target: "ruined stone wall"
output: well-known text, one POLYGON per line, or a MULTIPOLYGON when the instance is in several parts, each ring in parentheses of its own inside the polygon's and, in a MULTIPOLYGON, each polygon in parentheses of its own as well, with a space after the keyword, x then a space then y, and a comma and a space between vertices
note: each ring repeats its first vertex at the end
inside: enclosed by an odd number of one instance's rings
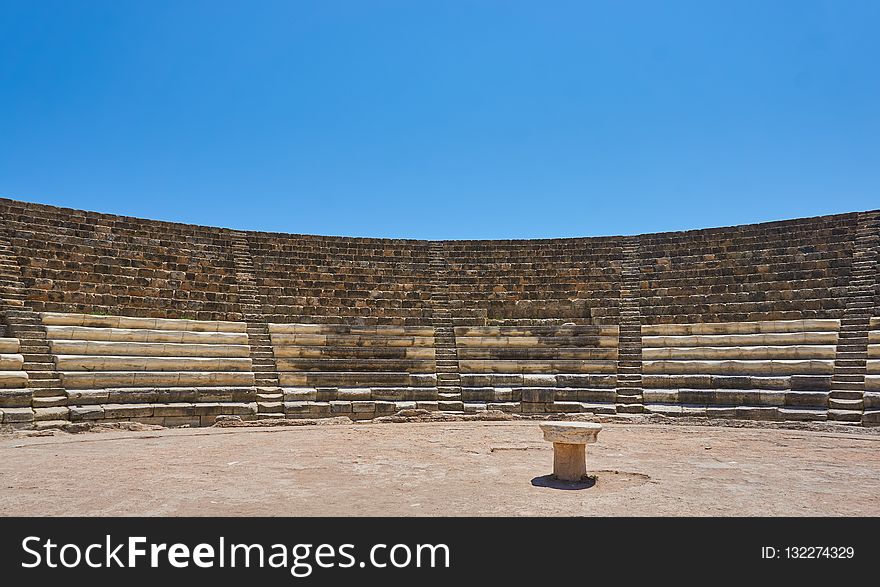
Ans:
POLYGON ((219 413, 253 417, 301 417, 346 414, 358 420, 409 408, 463 411, 639 413, 880 423, 877 395, 877 321, 880 316, 880 211, 712 229, 621 237, 491 241, 429 241, 312 236, 239 231, 131 218, 0 199, 0 312, 10 352, 0 358, 10 367, 0 373, 0 422, 23 426, 82 419, 137 420, 171 424, 207 424, 219 413))

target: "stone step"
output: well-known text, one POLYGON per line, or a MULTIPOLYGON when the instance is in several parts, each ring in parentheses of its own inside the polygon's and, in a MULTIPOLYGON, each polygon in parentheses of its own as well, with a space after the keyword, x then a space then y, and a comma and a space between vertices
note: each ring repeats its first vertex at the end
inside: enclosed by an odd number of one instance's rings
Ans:
POLYGON ((843 388, 834 387, 830 393, 830 397, 841 399, 852 400, 859 400, 861 401, 864 395, 862 391, 842 389, 843 388))
POLYGON ((848 399, 833 397, 829 397, 829 409, 842 410, 856 410, 861 411, 863 408, 863 399, 848 399))
POLYGON ((833 421, 850 422, 861 422, 862 412, 859 410, 852 410, 830 409, 827 412, 828 419, 833 421))

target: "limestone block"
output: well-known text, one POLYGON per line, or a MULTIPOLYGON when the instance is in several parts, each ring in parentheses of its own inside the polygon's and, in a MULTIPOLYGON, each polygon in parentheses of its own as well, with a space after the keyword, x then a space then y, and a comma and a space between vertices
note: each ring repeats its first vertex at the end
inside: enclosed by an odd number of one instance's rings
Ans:
POLYGON ((872 375, 880 375, 880 360, 876 359, 869 359, 866 363, 866 373, 872 375))
POLYGON ((501 411, 507 413, 521 413, 522 410, 520 402, 495 402, 487 405, 487 409, 492 410, 501 411))
POLYGON ((794 407, 815 407, 828 408, 829 392, 819 391, 790 391, 785 393, 784 405, 794 407))
POLYGON ((22 370, 24 359, 22 355, 17 353, 2 353, 0 356, 0 371, 11 371, 22 370))
POLYGON ((69 389, 94 389, 116 387, 143 387, 156 386, 165 387, 188 386, 215 386, 220 385, 243 386, 254 386, 254 374, 247 372, 167 372, 145 371, 96 372, 62 371, 59 372, 63 385, 69 389))
POLYGON ((108 390, 108 397, 106 401, 109 403, 137 403, 144 404, 158 402, 158 394, 156 390, 147 388, 143 389, 136 388, 134 389, 114 389, 108 390))
POLYGON ((582 411, 582 407, 580 403, 576 401, 554 401, 552 405, 552 409, 557 412, 565 413, 580 412, 582 411))
POLYGON ((283 388, 283 397, 285 402, 298 401, 316 401, 317 396, 317 392, 315 388, 283 388))
POLYGON ((655 389, 643 388, 643 401, 646 403, 678 403, 678 390, 674 389, 655 389))
POLYGON ((338 389, 334 387, 320 387, 315 389, 315 401, 321 401, 328 402, 337 399, 338 389))
MULTIPOLYGON (((880 344, 872 344, 868 346, 867 353, 867 357, 874 359, 880 359, 880 344)), ((880 332, 875 333, 880 335, 880 332)))
POLYGON ((446 411, 463 411, 463 402, 459 401, 449 400, 438 400, 438 406, 439 410, 446 411))
POLYGON ((156 417, 183 417, 191 419, 196 415, 193 403, 170 403, 168 404, 154 404, 153 409, 153 415, 156 417))
POLYGON ((317 417, 326 417, 331 415, 331 407, 329 402, 313 402, 309 404, 309 412, 310 416, 317 417))
POLYGON ((835 345, 807 345, 767 346, 758 345, 752 346, 694 347, 679 347, 647 348, 643 349, 643 360, 661 360, 709 359, 713 360, 730 359, 834 359, 836 350, 835 345))
POLYGON ((109 403, 109 390, 67 390, 68 403, 74 405, 92 405, 109 403))
POLYGON ((494 394, 493 401, 498 402, 520 402, 522 397, 522 388, 498 387, 494 389, 494 394))
POLYGON ((579 387, 598 388, 607 387, 612 388, 617 386, 617 379, 616 375, 605 375, 591 374, 587 375, 581 374, 558 374, 556 377, 557 381, 557 385, 565 387, 579 387))
POLYGON ((485 387, 483 388, 468 388, 462 387, 461 392, 461 397, 464 402, 486 402, 495 400, 495 392, 494 388, 485 387))
POLYGON ((284 414, 288 415, 305 416, 310 414, 310 402, 304 401, 284 401, 283 406, 284 414))
POLYGON ((417 402, 413 401, 396 401, 395 404, 395 411, 417 409, 417 402))
POLYGON ((880 375, 867 375, 865 378, 865 391, 880 391, 880 375))
POLYGON ((741 419, 762 420, 779 420, 779 408, 773 407, 737 406, 736 411, 736 417, 741 419))
POLYGON ((487 404, 484 402, 463 402, 463 411, 468 414, 474 414, 479 412, 483 412, 487 411, 487 404))
POLYGON ((331 414, 346 414, 351 413, 352 409, 350 401, 343 401, 335 400, 330 402, 331 414))
POLYGON ((394 402, 395 401, 404 401, 407 397, 407 390, 404 388, 372 388, 371 393, 371 399, 394 402))
POLYGON ((48 407, 34 408, 34 421, 47 421, 66 420, 68 419, 69 409, 65 406, 56 406, 52 407, 48 407))
POLYGON ((153 406, 150 404, 104 404, 104 418, 134 418, 149 417, 153 416, 153 406))
POLYGON ((794 332, 790 333, 746 334, 701 335, 689 336, 642 336, 642 344, 644 348, 671 347, 696 347, 765 346, 816 345, 836 345, 838 337, 837 332, 794 332))
POLYGON ((50 340, 49 344, 53 353, 57 355, 131 356, 150 357, 211 357, 250 358, 250 347, 242 344, 200 344, 178 343, 122 342, 86 340, 50 340))
POLYGON ((583 389, 579 388, 577 391, 577 400, 582 403, 587 402, 614 402, 616 397, 616 389, 583 389))
POLYGON ((24 389, 4 389, 0 391, 0 407, 27 407, 31 406, 32 400, 32 390, 24 389))
POLYGON ((352 401, 352 413, 375 413, 376 409, 376 405, 375 402, 369 401, 352 401))
POLYGON ((439 411, 439 406, 438 401, 416 401, 417 409, 422 409, 430 411, 439 411))
POLYGON ((827 331, 836 332, 839 328, 839 320, 833 319, 810 319, 802 320, 751 321, 685 324, 674 324, 642 325, 641 330, 643 335, 657 336, 670 335, 674 336, 700 334, 743 334, 766 333, 779 333, 813 331, 827 331))
POLYGON ((683 388, 702 389, 716 387, 713 383, 713 378, 709 375, 692 375, 643 374, 642 379, 642 384, 644 388, 663 389, 674 389, 683 388))
POLYGON ((78 340, 131 342, 214 344, 227 345, 248 345, 247 333, 213 332, 193 332, 158 330, 111 328, 99 328, 72 326, 50 326, 45 326, 48 340, 78 340))
POLYGON ((796 409, 788 408, 779 408, 778 411, 779 418, 783 420, 804 421, 823 421, 827 420, 827 410, 808 409, 800 408, 796 409))
POLYGON ((880 388, 878 388, 878 391, 865 391, 863 399, 864 407, 865 409, 872 408, 880 408, 880 388))
POLYGON ((654 374, 718 374, 771 375, 813 374, 833 374, 833 360, 727 360, 723 361, 695 360, 684 360, 680 361, 643 361, 643 373, 654 374))
POLYGON ((706 406, 706 413, 707 417, 724 418, 736 418, 736 407, 732 406, 723 407, 715 406, 706 406))
POLYGON ((714 404, 722 406, 736 405, 754 405, 760 403, 760 391, 752 389, 717 389, 714 393, 714 404))
POLYGON ((251 358, 179 357, 153 357, 70 355, 56 355, 55 362, 58 369, 62 371, 197 371, 201 372, 220 371, 251 371, 251 358))
POLYGON ((86 406, 69 406, 69 420, 74 421, 98 420, 104 418, 104 407, 101 405, 90 405, 86 406))
POLYGON ((354 334, 380 336, 420 336, 433 337, 434 333, 433 327, 427 326, 365 326, 334 324, 287 324, 271 323, 268 325, 270 333, 275 334, 354 334))
POLYGON ((521 402, 525 403, 553 403, 555 396, 555 388, 534 388, 524 388, 521 390, 522 396, 521 402))
POLYGON ((391 401, 375 401, 375 411, 377 415, 387 415, 395 413, 397 410, 395 402, 391 401))
POLYGON ((369 388, 339 388, 336 395, 337 399, 350 402, 353 401, 369 401, 372 397, 372 390, 369 388))
POLYGON ((23 388, 27 387, 28 381, 28 374, 24 371, 10 371, 0 371, 0 388, 6 389, 17 388, 23 388))
POLYGON ((166 330, 196 332, 246 332, 246 322, 205 321, 181 319, 144 318, 121 316, 104 316, 85 314, 42 312, 41 318, 44 325, 79 326, 102 328, 120 328, 166 330))
POLYGON ((556 402, 563 401, 578 401, 578 396, 579 390, 575 388, 556 388, 554 396, 556 402))
POLYGON ((551 375, 543 374, 523 374, 522 379, 522 385, 526 387, 556 387, 557 383, 556 375, 550 374, 551 375))
POLYGON ((18 338, 0 338, 0 353, 18 353, 20 346, 20 342, 18 338))
POLYGON ((655 404, 646 402, 644 405, 645 410, 649 413, 654 413, 669 416, 680 416, 682 413, 682 408, 680 405, 672 404, 655 404))
POLYGON ((792 375, 790 381, 790 388, 795 391, 830 391, 832 387, 832 376, 792 375))

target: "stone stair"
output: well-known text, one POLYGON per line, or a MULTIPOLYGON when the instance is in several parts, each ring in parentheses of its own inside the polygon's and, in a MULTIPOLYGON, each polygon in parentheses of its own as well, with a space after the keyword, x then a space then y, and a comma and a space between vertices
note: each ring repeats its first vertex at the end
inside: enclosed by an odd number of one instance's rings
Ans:
POLYGON ((638 237, 626 238, 622 247, 623 254, 619 325, 616 410, 620 413, 644 413, 642 381, 641 315, 639 305, 639 248, 638 237))
POLYGON ((280 384, 267 322, 263 318, 261 301, 258 295, 252 258, 246 232, 232 231, 232 250, 238 284, 239 300, 247 327, 250 354, 257 390, 258 415, 263 418, 284 418, 283 393, 280 384))
POLYGON ((832 379, 832 388, 829 398, 828 419, 841 422, 860 423, 864 410, 864 398, 869 322, 875 311, 875 297, 877 293, 878 249, 880 251, 880 211, 860 213, 853 255, 852 270, 846 293, 846 304, 841 323, 832 379))
POLYGON ((439 409, 449 411, 463 411, 461 381, 452 316, 449 304, 449 295, 448 282, 446 278, 447 266, 443 244, 433 242, 430 247, 429 265, 434 277, 431 282, 432 322, 434 329, 435 353, 439 409))
POLYGON ((20 271, 14 251, 4 230, 0 235, 0 311, 11 335, 20 340, 20 352, 24 359, 23 370, 28 373, 34 419, 42 425, 47 425, 67 419, 67 394, 55 369, 55 364, 46 339, 46 332, 37 313, 25 306, 25 289, 20 277, 20 271))

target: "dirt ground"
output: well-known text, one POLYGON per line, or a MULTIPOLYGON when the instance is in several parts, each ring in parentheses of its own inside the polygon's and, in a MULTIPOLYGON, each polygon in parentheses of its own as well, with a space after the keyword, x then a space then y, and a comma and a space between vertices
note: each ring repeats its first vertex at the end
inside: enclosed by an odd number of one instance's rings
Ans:
POLYGON ((506 422, 380 423, 293 427, 173 429, 31 436, 19 433, 0 435, 0 511, 3 515, 286 516, 334 515, 347 516, 678 516, 687 515, 710 516, 876 516, 880 515, 880 434, 837 427, 809 431, 788 429, 669 424, 605 423, 597 444, 588 446, 588 470, 597 477, 594 486, 577 490, 556 488, 545 476, 552 471, 552 445, 543 441, 537 421, 506 422))

